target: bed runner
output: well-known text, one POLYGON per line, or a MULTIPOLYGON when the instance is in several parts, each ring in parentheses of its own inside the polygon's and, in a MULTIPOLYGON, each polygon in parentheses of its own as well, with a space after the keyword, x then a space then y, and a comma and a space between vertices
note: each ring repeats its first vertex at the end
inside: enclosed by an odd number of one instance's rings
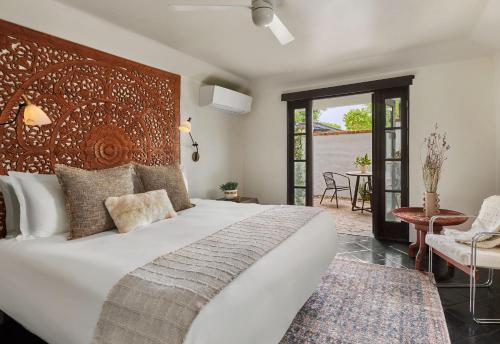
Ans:
POLYGON ((92 343, 126 344, 133 343, 156 344, 160 343, 181 344, 193 321, 202 308, 236 277, 263 256, 293 234, 323 210, 319 208, 290 206, 276 206, 220 230, 198 241, 160 257, 149 263, 125 275, 111 290, 103 306, 92 343))

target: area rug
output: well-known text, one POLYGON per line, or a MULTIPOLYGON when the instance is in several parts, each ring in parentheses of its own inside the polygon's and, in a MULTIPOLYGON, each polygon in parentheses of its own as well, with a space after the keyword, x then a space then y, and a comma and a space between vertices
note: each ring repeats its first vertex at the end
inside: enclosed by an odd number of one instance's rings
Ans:
POLYGON ((450 340, 442 307, 437 289, 423 273, 413 270, 386 267, 381 265, 369 264, 340 259, 334 259, 318 288, 298 313, 280 344, 397 344, 405 343, 418 344, 449 344, 450 340))

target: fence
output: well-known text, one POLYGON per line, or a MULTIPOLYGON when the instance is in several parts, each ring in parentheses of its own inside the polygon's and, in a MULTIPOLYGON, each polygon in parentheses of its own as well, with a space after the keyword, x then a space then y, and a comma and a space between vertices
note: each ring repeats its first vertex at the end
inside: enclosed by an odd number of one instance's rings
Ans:
MULTIPOLYGON (((315 133, 313 137, 314 159, 313 171, 314 189, 314 195, 322 195, 325 188, 325 183, 322 174, 324 172, 335 172, 344 174, 348 171, 358 170, 354 163, 356 157, 367 154, 371 159, 372 147, 372 135, 371 130, 364 130, 362 131, 328 132, 326 133, 315 133)), ((351 177, 352 188, 354 193, 354 185, 355 179, 351 177)), ((348 193, 344 192, 344 195, 348 197, 348 193)))

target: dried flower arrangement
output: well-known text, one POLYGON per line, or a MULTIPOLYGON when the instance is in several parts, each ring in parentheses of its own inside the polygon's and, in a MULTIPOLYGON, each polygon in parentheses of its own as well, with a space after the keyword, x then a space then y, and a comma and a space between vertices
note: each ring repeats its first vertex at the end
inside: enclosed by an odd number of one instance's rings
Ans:
POLYGON ((428 137, 424 139, 423 147, 425 147, 425 158, 422 162, 422 169, 425 188, 427 193, 436 193, 438 184, 441 174, 442 167, 444 162, 447 158, 446 154, 450 147, 447 141, 447 133, 442 134, 438 132, 438 126, 436 122, 433 130, 428 137))

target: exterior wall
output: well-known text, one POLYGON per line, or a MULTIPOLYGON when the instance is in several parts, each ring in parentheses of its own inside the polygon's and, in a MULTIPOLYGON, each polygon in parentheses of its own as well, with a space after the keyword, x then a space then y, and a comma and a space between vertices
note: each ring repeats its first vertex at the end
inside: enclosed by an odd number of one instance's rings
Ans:
MULTIPOLYGON (((372 133, 352 133, 354 134, 330 135, 318 135, 313 137, 314 161, 313 171, 314 187, 314 195, 322 195, 325 188, 325 183, 322 174, 324 172, 333 172, 345 174, 345 172, 356 170, 354 163, 356 157, 367 153, 371 160, 372 146, 372 133)), ((354 193, 355 178, 351 177, 352 189, 354 193)), ((339 194, 341 195, 348 196, 347 191, 339 194)), ((340 181, 344 182, 340 176, 340 181)))

